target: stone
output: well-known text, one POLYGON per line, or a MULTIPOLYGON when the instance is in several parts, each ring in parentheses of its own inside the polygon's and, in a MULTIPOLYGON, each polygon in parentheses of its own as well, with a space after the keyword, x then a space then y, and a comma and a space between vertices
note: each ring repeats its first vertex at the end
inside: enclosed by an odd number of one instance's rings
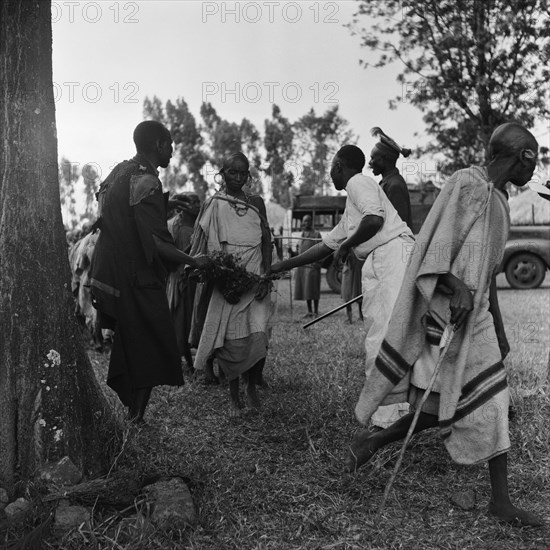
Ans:
POLYGON ((463 510, 469 511, 474 509, 476 502, 475 492, 472 490, 468 490, 455 493, 451 496, 451 500, 452 504, 463 510))
POLYGON ((48 483, 53 483, 67 486, 74 485, 80 482, 82 478, 82 473, 72 462, 69 457, 64 457, 56 463, 46 463, 41 469, 39 473, 39 479, 48 483))
POLYGON ((9 502, 9 497, 7 492, 4 488, 0 487, 0 510, 2 510, 6 507, 9 502))
POLYGON ((15 501, 7 505, 4 510, 6 516, 9 521, 16 522, 24 519, 27 514, 31 511, 32 507, 32 503, 21 497, 15 501))
POLYGON ((158 527, 166 529, 183 529, 187 526, 194 526, 197 522, 197 516, 190 492, 186 484, 179 478, 174 478, 167 480, 159 481, 143 488, 152 511, 150 517, 151 521, 158 527))
POLYGON ((54 526, 54 530, 58 535, 79 527, 83 524, 89 526, 91 516, 89 511, 85 507, 72 505, 66 500, 61 500, 58 505, 55 511, 54 526))

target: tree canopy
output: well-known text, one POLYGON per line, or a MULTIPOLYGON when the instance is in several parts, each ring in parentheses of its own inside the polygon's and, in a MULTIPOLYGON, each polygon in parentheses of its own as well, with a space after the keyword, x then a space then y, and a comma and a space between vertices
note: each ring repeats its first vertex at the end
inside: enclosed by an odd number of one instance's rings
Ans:
POLYGON ((305 115, 299 118, 294 125, 295 133, 295 149, 299 158, 303 159, 303 165, 300 175, 300 193, 307 195, 314 194, 320 190, 323 195, 331 184, 329 174, 331 160, 343 144, 353 144, 357 141, 353 133, 348 127, 348 122, 338 113, 338 106, 334 106, 321 115, 316 114, 313 108, 305 115))
POLYGON ((270 118, 265 120, 263 135, 250 120, 244 118, 239 122, 228 121, 219 114, 211 103, 203 102, 200 108, 200 117, 197 122, 184 99, 179 97, 175 102, 168 100, 164 106, 158 97, 144 99, 143 111, 145 117, 162 122, 171 131, 175 146, 175 157, 166 172, 165 183, 169 189, 178 190, 190 180, 202 200, 208 189, 206 174, 206 163, 210 164, 216 173, 221 167, 221 162, 227 155, 241 150, 250 160, 252 179, 249 185, 252 193, 264 194, 260 175, 263 171, 270 188, 273 200, 286 207, 290 205, 292 192, 304 194, 326 194, 329 190, 329 168, 332 157, 343 144, 356 142, 356 137, 350 129, 348 121, 340 115, 337 105, 318 115, 313 108, 294 122, 283 116, 279 105, 273 104, 270 118))
POLYGON ((409 0, 359 0, 358 9, 350 26, 352 32, 361 34, 363 46, 380 53, 374 67, 382 67, 396 60, 402 61, 404 68, 397 78, 403 88, 401 94, 388 102, 393 109, 400 102, 408 102, 423 111, 428 133, 435 139, 423 150, 427 152, 442 152, 446 158, 441 167, 443 171, 449 172, 465 165, 482 161, 492 130, 501 123, 514 120, 530 127, 550 114, 549 101, 550 18, 546 0, 428 0, 424 2, 409 0), (368 20, 368 29, 361 26, 363 20, 368 20))

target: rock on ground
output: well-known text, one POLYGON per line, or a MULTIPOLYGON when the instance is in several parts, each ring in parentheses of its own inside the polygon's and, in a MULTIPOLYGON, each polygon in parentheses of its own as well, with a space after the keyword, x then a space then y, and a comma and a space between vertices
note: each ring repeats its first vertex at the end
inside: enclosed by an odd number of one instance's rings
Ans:
POLYGON ((463 510, 469 511, 474 509, 476 502, 475 492, 472 490, 466 490, 468 491, 457 492, 451 496, 451 500, 452 504, 463 510))
POLYGON ((26 515, 32 508, 32 503, 21 497, 15 501, 7 505, 4 509, 5 514, 8 520, 13 522, 18 521, 23 519, 26 515))
POLYGON ((69 457, 64 457, 56 463, 46 463, 41 469, 39 473, 39 479, 48 483, 54 483, 60 485, 73 485, 79 482, 83 478, 82 473, 72 462, 69 457))
POLYGON ((55 532, 59 534, 64 533, 72 529, 77 528, 84 523, 85 524, 89 524, 90 518, 91 516, 89 511, 85 508, 81 506, 71 506, 67 500, 61 500, 55 512, 54 527, 55 532))
POLYGON ((194 526, 197 522, 197 516, 190 492, 186 484, 179 478, 173 478, 169 480, 160 481, 143 488, 148 501, 152 505, 151 520, 158 527, 170 529, 182 529, 188 526, 194 526))

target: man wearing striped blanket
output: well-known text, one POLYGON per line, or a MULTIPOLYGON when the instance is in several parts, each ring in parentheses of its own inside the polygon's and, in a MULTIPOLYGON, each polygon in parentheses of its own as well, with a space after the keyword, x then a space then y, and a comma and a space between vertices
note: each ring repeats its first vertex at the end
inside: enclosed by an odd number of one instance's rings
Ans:
MULTIPOLYGON (((499 520, 524 525, 539 525, 542 521, 532 513, 515 507, 510 501, 507 478, 507 454, 510 444, 508 429, 509 394, 503 360, 509 350, 496 297, 495 276, 502 258, 510 224, 506 188, 508 181, 521 188, 531 179, 537 164, 538 145, 533 135, 517 123, 507 123, 498 127, 491 136, 487 166, 466 168, 452 175, 434 204, 414 244, 406 251, 410 258, 388 329, 371 375, 367 378, 355 410, 357 419, 365 426, 378 406, 408 400, 413 408, 418 405, 439 359, 439 340, 448 323, 455 327, 429 398, 422 407, 414 433, 437 426, 452 460, 462 464, 474 464, 488 460, 492 493, 488 512, 499 520)), ((391 442, 403 439, 412 423, 412 412, 376 434, 363 430, 353 439, 346 465, 349 470, 354 470, 371 459, 378 449, 391 442)))

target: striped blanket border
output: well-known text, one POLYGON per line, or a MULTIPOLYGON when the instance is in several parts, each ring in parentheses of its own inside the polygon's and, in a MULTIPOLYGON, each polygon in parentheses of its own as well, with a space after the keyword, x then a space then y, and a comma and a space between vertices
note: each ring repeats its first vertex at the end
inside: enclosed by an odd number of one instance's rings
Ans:
POLYGON ((375 366, 394 386, 411 370, 412 365, 406 362, 404 358, 389 344, 387 340, 384 340, 381 345, 379 353, 375 361, 375 366))
POLYGON ((493 397, 507 387, 507 381, 505 368, 502 362, 499 361, 476 376, 463 387, 455 412, 452 418, 441 420, 439 423, 441 436, 445 439, 451 435, 451 425, 465 417, 478 408, 485 404, 493 397))

